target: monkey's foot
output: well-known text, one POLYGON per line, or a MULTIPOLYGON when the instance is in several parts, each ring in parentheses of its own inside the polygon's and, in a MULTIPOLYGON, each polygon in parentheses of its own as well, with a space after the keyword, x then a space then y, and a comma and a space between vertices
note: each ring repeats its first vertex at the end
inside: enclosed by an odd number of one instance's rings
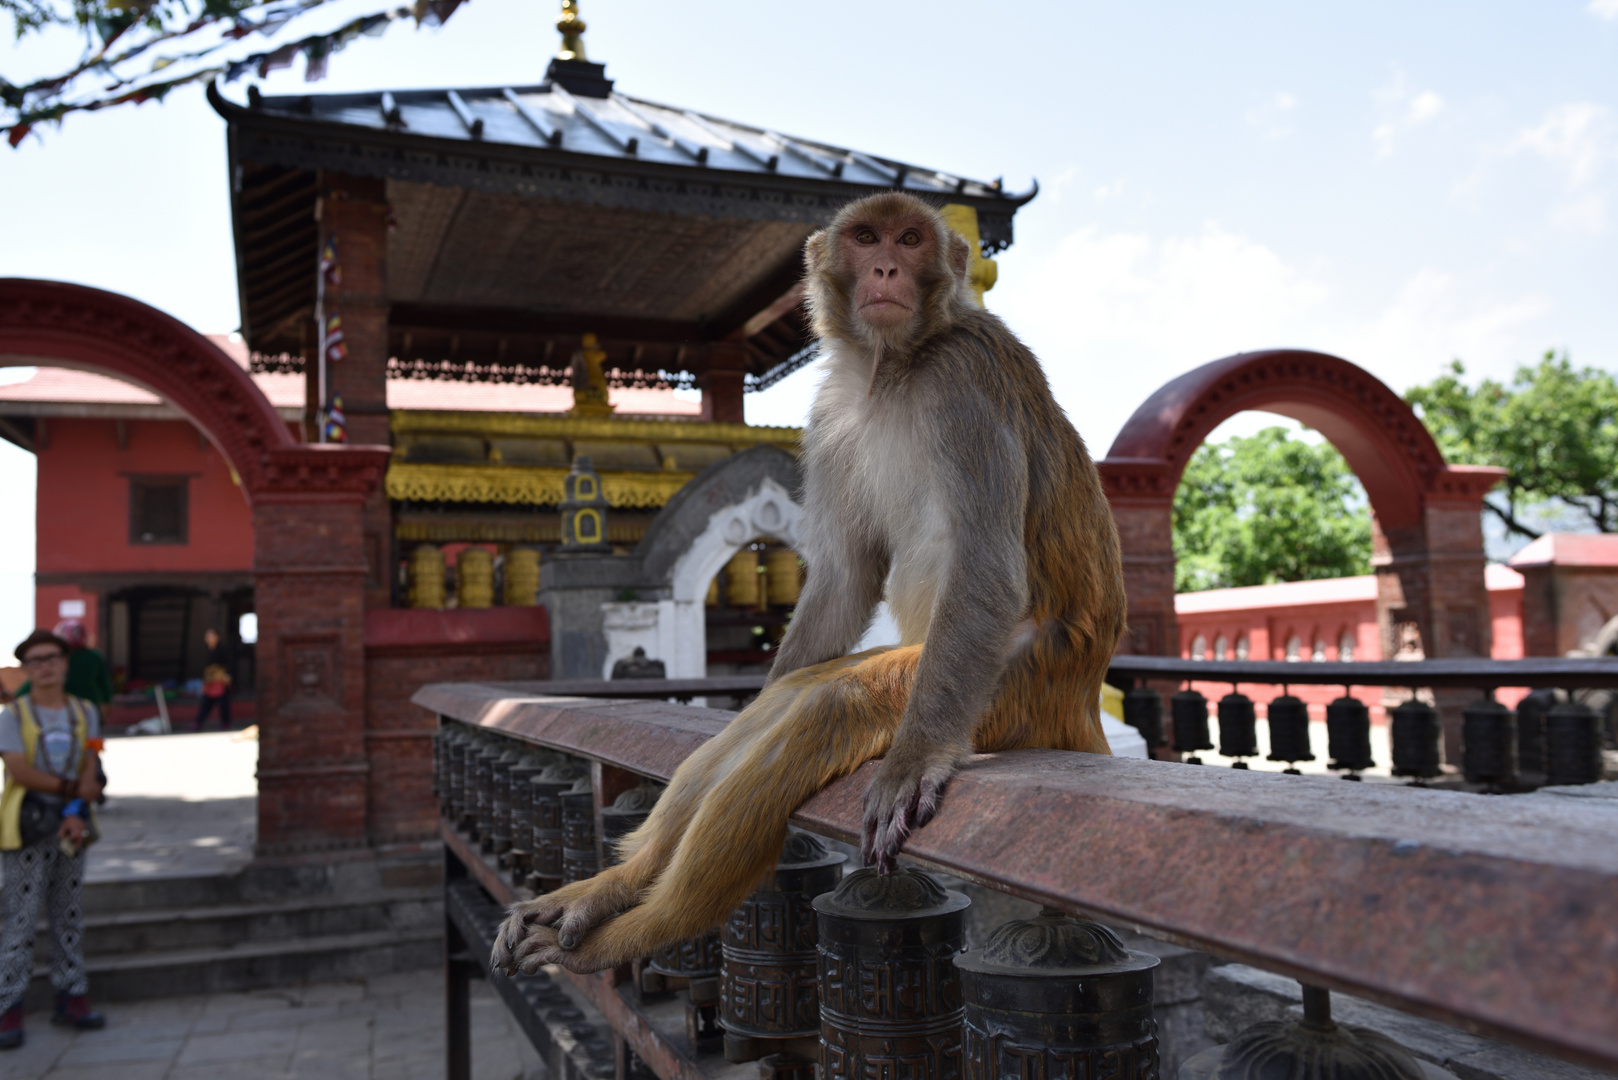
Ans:
POLYGON ((881 874, 891 873, 900 849, 913 831, 925 825, 936 813, 943 787, 955 770, 957 758, 953 755, 928 761, 912 760, 911 755, 890 753, 879 768, 866 794, 862 842, 862 859, 866 865, 876 864, 881 874))
MULTIPOLYGON (((522 943, 516 969, 526 974, 537 973, 544 965, 555 964, 574 973, 587 974, 620 966, 670 943, 666 935, 657 933, 652 928, 653 921, 645 907, 636 907, 597 926, 584 936, 583 941, 571 948, 562 947, 555 932, 550 927, 534 927, 522 943)), ((677 934, 672 940, 681 940, 677 934)))
POLYGON ((496 938, 491 954, 491 966, 513 976, 520 970, 531 975, 541 964, 559 962, 553 959, 530 964, 528 960, 539 951, 575 948, 593 926, 633 906, 639 897, 609 872, 591 879, 574 883, 534 899, 513 904, 496 938))

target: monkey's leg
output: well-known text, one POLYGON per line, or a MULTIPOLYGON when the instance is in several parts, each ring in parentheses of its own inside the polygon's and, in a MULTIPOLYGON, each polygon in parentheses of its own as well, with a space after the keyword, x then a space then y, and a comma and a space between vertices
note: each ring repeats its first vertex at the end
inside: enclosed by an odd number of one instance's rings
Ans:
POLYGON ((844 670, 803 669, 818 676, 819 686, 798 696, 705 797, 664 870, 637 905, 590 930, 575 948, 565 948, 551 935, 539 933, 524 941, 517 958, 520 969, 530 973, 551 962, 582 973, 612 967, 676 941, 693 937, 718 925, 773 868, 785 836, 788 817, 803 801, 829 783, 885 752, 900 718, 919 647, 871 656, 844 670))
POLYGON ((490 959, 493 966, 513 973, 528 947, 561 941, 573 946, 596 924, 636 904, 668 862, 697 809, 718 780, 736 767, 748 749, 810 686, 795 674, 766 689, 721 732, 682 763, 646 823, 625 839, 619 848, 623 861, 586 880, 573 883, 539 897, 513 904, 495 940, 490 959))

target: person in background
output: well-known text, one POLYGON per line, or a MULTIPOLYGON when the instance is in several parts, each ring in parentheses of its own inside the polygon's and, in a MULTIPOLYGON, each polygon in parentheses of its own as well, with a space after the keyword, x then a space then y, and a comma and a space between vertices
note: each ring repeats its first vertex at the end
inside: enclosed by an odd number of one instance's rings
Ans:
POLYGON ((57 993, 52 1023, 86 1030, 104 1027, 104 1016, 90 1007, 83 955, 82 890, 86 843, 92 838, 90 806, 99 794, 100 717, 96 705, 66 691, 70 649, 66 640, 40 628, 18 645, 15 653, 31 677, 31 688, 0 713, 0 759, 5 765, 5 782, 0 794, 0 1050, 23 1045, 24 997, 33 972, 35 930, 44 907, 50 938, 49 978, 57 993))
POLYGON ((232 681, 230 657, 222 644, 220 636, 215 629, 210 628, 205 632, 204 639, 207 649, 204 661, 203 684, 203 696, 197 712, 194 729, 199 732, 203 730, 207 719, 216 707, 219 711, 222 731, 231 728, 230 689, 232 681))

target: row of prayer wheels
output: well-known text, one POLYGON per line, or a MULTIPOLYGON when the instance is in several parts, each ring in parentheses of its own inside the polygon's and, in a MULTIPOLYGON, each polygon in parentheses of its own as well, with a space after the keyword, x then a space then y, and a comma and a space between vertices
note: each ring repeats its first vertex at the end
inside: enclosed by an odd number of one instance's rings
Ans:
MULTIPOLYGON (((432 544, 420 544, 412 549, 407 567, 408 607, 442 609, 446 603, 446 561, 442 549, 432 544)), ((486 608, 494 606, 495 557, 485 547, 472 546, 462 549, 455 562, 456 603, 459 608, 486 608)), ((503 606, 534 606, 539 586, 539 553, 531 548, 512 548, 503 555, 503 606)))
POLYGON ((767 550, 761 563, 760 552, 745 546, 727 562, 723 572, 723 591, 718 575, 710 584, 707 600, 707 606, 718 606, 722 595, 725 605, 733 608, 752 609, 796 606, 801 592, 803 569, 797 554, 789 548, 775 547, 767 550))
MULTIPOLYGON (((967 897, 908 867, 885 876, 870 868, 843 873, 845 858, 806 833, 790 831, 772 876, 715 931, 636 962, 634 989, 646 1001, 683 991, 691 1052, 722 1052, 730 1062, 760 1061, 762 1075, 780 1080, 863 1080, 874 1075, 939 1080, 1000 1075, 1159 1078, 1158 1041, 1152 1002, 1156 956, 1130 951, 1108 928, 1047 909, 1036 918, 1013 921, 995 930, 981 949, 964 953, 967 897)), ((528 853, 527 887, 542 890, 596 871, 589 770, 583 762, 450 721, 435 740, 435 786, 445 817, 490 855, 528 853)), ((622 795, 600 814, 603 857, 612 860, 615 842, 649 818, 661 788, 649 782, 622 795)), ((508 861, 515 880, 524 867, 508 861)))
MULTIPOLYGON (((1542 774, 1547 785, 1594 783, 1603 777, 1602 732, 1599 714, 1571 698, 1559 702, 1551 691, 1535 691, 1512 710, 1486 695, 1463 708, 1463 772, 1467 781, 1502 790, 1516 785, 1524 774, 1542 774)), ((1414 696, 1389 711, 1393 775, 1425 780, 1441 775, 1443 725, 1437 709, 1414 696)), ((1371 748, 1369 707, 1346 693, 1326 706, 1329 766, 1351 780, 1375 765, 1371 748)), ((1266 707, 1270 738, 1269 761, 1287 763, 1287 773, 1297 773, 1296 763, 1313 760, 1307 704, 1293 695, 1273 698, 1266 707)), ((1234 691, 1217 702, 1219 754, 1234 759, 1233 768, 1247 769, 1245 758, 1258 756, 1256 706, 1249 696, 1234 691)), ((1174 750, 1191 755, 1186 761, 1201 764, 1196 752, 1214 749, 1209 724, 1209 702, 1203 694, 1188 688, 1172 695, 1170 706, 1174 750)), ((1161 696, 1150 687, 1137 686, 1124 696, 1125 721, 1136 727, 1151 748, 1168 745, 1161 696)))

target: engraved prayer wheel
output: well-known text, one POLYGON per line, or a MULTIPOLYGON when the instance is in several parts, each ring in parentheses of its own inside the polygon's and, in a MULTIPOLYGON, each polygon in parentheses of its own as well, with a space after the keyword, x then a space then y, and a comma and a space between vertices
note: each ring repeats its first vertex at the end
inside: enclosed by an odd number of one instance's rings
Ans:
POLYGON ((548 892, 563 885, 563 844, 561 812, 561 795, 588 773, 588 766, 581 761, 569 759, 548 766, 530 781, 532 833, 531 864, 528 886, 538 892, 548 892))
MULTIPOLYGON (((1267 719, 1270 737, 1270 751, 1266 760, 1288 763, 1291 767, 1298 761, 1314 761, 1310 738, 1308 707, 1302 700, 1292 695, 1284 695, 1271 700, 1267 707, 1267 719)), ((1285 772, 1296 775, 1300 770, 1290 767, 1285 772)))
POLYGON ((788 834, 770 881, 747 898, 727 919, 722 938, 721 1015, 726 1059, 733 1062, 751 1061, 772 1053, 793 1051, 790 1041, 797 1040, 810 1058, 820 1029, 817 993, 818 962, 814 898, 836 887, 846 855, 830 852, 813 835, 794 831, 788 834))
POLYGON ((1359 780, 1357 773, 1374 766, 1370 737, 1370 718, 1368 706, 1350 695, 1346 694, 1328 703, 1326 711, 1328 742, 1329 768, 1350 773, 1345 779, 1359 780))
POLYGON ((1150 749, 1167 744, 1163 723, 1163 708, 1162 697, 1156 690, 1143 686, 1137 686, 1125 694, 1123 704, 1124 720, 1137 730, 1150 749))
POLYGON ((721 953, 721 933, 715 931, 662 949, 653 954, 645 970, 666 989, 676 989, 683 984, 687 992, 686 1010, 686 1031, 688 1047, 693 1054, 715 1052, 722 1048, 723 1032, 719 1025, 721 953))
POLYGON ((965 1064, 968 1077, 1127 1077, 1133 1080, 1157 1080, 1160 1074, 1157 1026, 1153 1011, 1154 970, 1161 961, 1155 956, 1127 949, 1110 929, 1046 908, 1037 918, 1010 922, 995 930, 982 949, 956 956, 965 1011, 965 1064))
POLYGON ((446 724, 446 735, 443 743, 440 788, 441 808, 444 816, 453 824, 458 823, 464 798, 465 759, 471 744, 470 734, 462 723, 446 724))
POLYGON ((493 749, 497 755, 504 750, 495 746, 492 738, 478 728, 470 728, 467 748, 464 755, 462 773, 462 794, 456 826, 475 838, 475 833, 480 795, 479 769, 487 765, 485 757, 493 749))
POLYGON ((562 831, 562 875, 564 884, 587 879, 595 875, 599 868, 595 836, 593 783, 589 777, 585 776, 576 781, 574 786, 560 795, 562 831))
POLYGON ((1392 774, 1396 776, 1409 776, 1419 780, 1439 776, 1441 772, 1442 723, 1438 709, 1413 697, 1391 710, 1390 733, 1392 753, 1392 774))
POLYGON ((647 821, 664 789, 663 785, 647 780, 635 788, 622 792, 610 807, 603 808, 601 816, 600 848, 603 865, 610 866, 620 862, 617 851, 618 842, 647 821))
POLYGON ((1198 1053, 1181 1067, 1178 1080, 1387 1080, 1422 1080, 1428 1073, 1400 1044, 1376 1031, 1364 1027, 1339 1025, 1332 1020, 1329 991, 1307 985, 1303 986, 1303 1015, 1301 1021, 1265 1020, 1239 1031, 1228 1043, 1198 1053))
POLYGON ((902 1077, 906 1080, 959 1080, 963 1071, 963 1012, 959 973, 952 961, 963 946, 966 896, 943 888, 929 876, 907 867, 882 876, 873 867, 847 874, 836 890, 816 899, 820 986, 821 1080, 867 1080, 872 1077, 902 1077))
POLYGON ((539 584, 539 552, 531 548, 512 548, 504 557, 503 602, 505 606, 533 606, 536 602, 536 597, 539 584))
POLYGON ((1517 736, 1514 712, 1491 698, 1484 697, 1470 703, 1463 709, 1462 745, 1463 749, 1463 772, 1468 782, 1496 787, 1510 782, 1517 774, 1517 736))
POLYGON ((501 864, 510 870, 514 884, 523 884, 531 867, 533 842, 532 780, 547 767, 562 760, 562 755, 552 752, 528 752, 509 768, 511 848, 501 860, 501 864))
POLYGON ((463 549, 456 560, 457 604, 463 609, 486 608, 493 606, 493 557, 487 549, 475 546, 463 549))
POLYGON ((1546 716, 1556 703, 1554 691, 1546 689, 1532 691, 1517 704, 1518 732, 1518 764, 1521 773, 1545 774, 1547 770, 1546 757, 1546 716))
POLYGON ((469 756, 466 829, 471 837, 480 841, 489 835, 493 798, 492 782, 494 762, 507 750, 504 740, 486 736, 482 739, 478 754, 469 756))
POLYGON ((480 827, 481 849, 499 856, 511 849, 510 798, 510 769, 521 758, 521 747, 514 744, 491 763, 491 802, 487 821, 480 827))
POLYGON ((801 590, 801 572, 797 553, 789 549, 781 548, 769 552, 766 557, 766 579, 768 603, 772 606, 795 606, 799 601, 801 590))
POLYGON ((445 602, 445 562, 441 549, 431 544, 420 544, 412 550, 407 572, 409 608, 418 609, 441 609, 445 602))
POLYGON ((744 547, 731 558, 725 567, 726 583, 726 600, 729 606, 737 608, 754 608, 759 605, 761 586, 757 552, 744 547))
MULTIPOLYGON (((1252 699, 1238 692, 1233 692, 1221 698, 1218 705, 1218 716, 1220 737, 1219 752, 1224 756, 1238 759, 1258 755, 1258 746, 1256 732, 1256 709, 1252 699)), ((1244 761, 1237 760, 1232 767, 1244 769, 1248 767, 1244 761)))
MULTIPOLYGON (((1207 699, 1200 693, 1190 688, 1174 694, 1171 699, 1171 711, 1174 734, 1174 749, 1182 753, 1214 749, 1209 733, 1207 699)), ((1186 758, 1187 763, 1200 764, 1200 759, 1193 756, 1186 758)))
POLYGON ((1572 700, 1558 703, 1545 716, 1546 780, 1547 785, 1566 785, 1594 783, 1602 779, 1604 767, 1602 752, 1603 735, 1600 715, 1586 705, 1572 700))

